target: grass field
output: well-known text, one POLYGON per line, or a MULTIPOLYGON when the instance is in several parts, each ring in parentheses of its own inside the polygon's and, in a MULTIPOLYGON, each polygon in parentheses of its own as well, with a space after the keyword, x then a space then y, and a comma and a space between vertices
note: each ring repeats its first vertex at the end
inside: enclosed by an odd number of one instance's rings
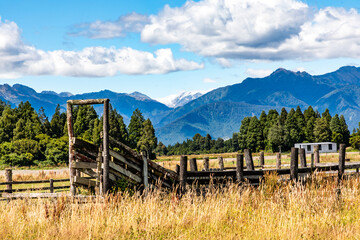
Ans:
POLYGON ((240 188, 233 184, 221 189, 209 189, 205 197, 196 195, 193 191, 189 191, 180 199, 173 193, 152 192, 147 196, 131 196, 125 193, 107 197, 104 201, 99 199, 94 202, 84 203, 75 203, 62 198, 55 200, 32 200, 26 199, 0 203, 0 239, 357 239, 360 234, 360 182, 358 177, 343 181, 342 192, 340 199, 336 194, 337 180, 324 179, 319 175, 310 180, 306 185, 278 183, 277 176, 267 176, 265 183, 258 188, 248 187, 240 188))

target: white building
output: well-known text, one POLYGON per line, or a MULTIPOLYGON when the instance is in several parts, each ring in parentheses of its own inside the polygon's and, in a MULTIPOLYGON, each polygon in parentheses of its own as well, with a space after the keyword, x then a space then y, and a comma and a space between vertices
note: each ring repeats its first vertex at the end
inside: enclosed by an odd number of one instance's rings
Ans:
POLYGON ((295 146, 297 148, 301 148, 305 149, 305 152, 308 153, 313 153, 315 144, 316 145, 319 145, 319 151, 320 153, 337 152, 337 144, 332 142, 322 142, 318 143, 296 143, 295 146))

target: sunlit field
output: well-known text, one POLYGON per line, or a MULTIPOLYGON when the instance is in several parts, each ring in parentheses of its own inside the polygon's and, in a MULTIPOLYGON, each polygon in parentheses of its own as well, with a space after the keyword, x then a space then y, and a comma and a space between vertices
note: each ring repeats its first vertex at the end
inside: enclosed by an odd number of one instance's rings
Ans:
POLYGON ((337 193, 337 180, 316 175, 312 177, 306 184, 278 183, 278 176, 267 176, 264 184, 257 188, 246 186, 240 187, 234 184, 230 184, 222 189, 211 188, 199 196, 194 191, 190 190, 181 198, 174 193, 166 193, 159 191, 151 192, 147 196, 133 195, 126 193, 120 193, 109 196, 104 199, 98 198, 82 203, 64 197, 56 200, 16 200, 0 203, 0 239, 332 239, 357 238, 360 234, 360 182, 358 178, 352 178, 343 181, 340 198, 337 193))

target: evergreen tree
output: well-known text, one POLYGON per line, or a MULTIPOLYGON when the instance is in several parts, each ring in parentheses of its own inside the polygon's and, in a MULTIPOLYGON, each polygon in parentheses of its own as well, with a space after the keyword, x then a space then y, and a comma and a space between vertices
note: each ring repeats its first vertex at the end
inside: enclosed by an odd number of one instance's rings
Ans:
POLYGON ((266 139, 268 131, 267 120, 267 113, 266 115, 265 111, 262 111, 259 119, 260 121, 260 125, 262 130, 263 138, 264 139, 266 139))
POLYGON ((15 127, 16 121, 16 116, 14 110, 8 105, 7 105, 4 110, 1 117, 0 118, 0 143, 5 142, 10 142, 13 137, 13 131, 15 127))
POLYGON ((324 118, 325 118, 325 119, 329 125, 332 118, 331 116, 328 108, 327 107, 323 113, 322 113, 321 117, 324 118))
POLYGON ((123 118, 117 111, 110 106, 109 123, 110 123, 109 134, 111 136, 117 140, 125 144, 128 144, 128 134, 125 123, 124 124, 123 118))
POLYGON ((252 150, 250 151, 257 152, 261 149, 263 149, 263 143, 261 127, 260 122, 256 116, 253 116, 250 121, 247 133, 246 141, 247 145, 247 147, 252 150))
POLYGON ((239 149, 238 133, 233 133, 231 140, 232 142, 232 150, 230 151, 235 152, 233 151, 237 152, 239 149))
POLYGON ((14 134, 13 138, 14 140, 24 138, 30 139, 34 140, 36 135, 41 134, 42 130, 40 120, 38 115, 36 111, 32 108, 31 104, 27 101, 25 103, 21 102, 18 107, 19 108, 15 109, 16 114, 16 118, 18 119, 16 126, 13 132, 14 134))
POLYGON ((314 133, 315 141, 318 142, 327 142, 331 141, 331 132, 329 124, 327 121, 326 117, 322 117, 324 118, 317 118, 315 122, 314 129, 314 133))
POLYGON ((63 128, 64 126, 60 116, 60 105, 58 104, 55 110, 55 113, 54 113, 50 122, 50 126, 51 132, 50 136, 53 138, 58 138, 62 136, 63 134, 63 128))
POLYGON ((292 108, 288 114, 285 124, 285 144, 288 149, 292 147, 296 143, 300 142, 301 138, 301 137, 294 109, 292 108))
POLYGON ((342 116, 341 114, 340 119, 341 132, 343 136, 343 143, 346 143, 344 144, 349 145, 350 133, 350 131, 348 129, 348 125, 346 123, 345 119, 343 115, 342 116))
POLYGON ((151 122, 150 119, 148 119, 143 122, 142 134, 138 142, 137 143, 137 149, 140 151, 145 151, 149 157, 151 159, 155 159, 154 151, 157 146, 157 139, 155 135, 155 131, 151 122))
POLYGON ((281 110, 280 119, 280 123, 283 127, 284 126, 287 118, 288 113, 287 112, 285 108, 283 107, 281 110))
POLYGON ((137 144, 139 141, 143 133, 143 125, 144 121, 145 121, 143 116, 139 109, 136 109, 133 113, 131 117, 130 122, 128 127, 129 135, 129 143, 132 148, 137 148, 137 144))
POLYGON ((284 128, 281 124, 280 118, 276 123, 273 124, 269 130, 268 139, 269 146, 270 148, 273 152, 280 151, 284 146, 285 139, 284 134, 284 128))
POLYGON ((247 134, 250 122, 251 117, 245 117, 241 122, 240 131, 238 136, 239 148, 239 149, 243 150, 247 148, 247 141, 246 143, 247 134))
POLYGON ((297 126, 299 133, 299 142, 303 142, 305 139, 305 133, 306 125, 305 118, 302 112, 300 107, 298 105, 295 112, 295 117, 297 122, 297 126))
POLYGON ((315 117, 311 117, 307 122, 305 130, 305 137, 306 141, 311 143, 314 142, 315 142, 314 129, 314 127, 316 119, 315 117))
POLYGON ((312 106, 309 106, 306 110, 305 108, 304 115, 304 116, 306 124, 307 124, 307 123, 311 118, 315 118, 313 119, 317 118, 316 112, 313 110, 312 106))
POLYGON ((43 107, 42 106, 39 110, 38 114, 42 129, 42 131, 43 133, 49 135, 50 137, 51 131, 50 133, 51 129, 50 123, 47 116, 46 115, 43 107))

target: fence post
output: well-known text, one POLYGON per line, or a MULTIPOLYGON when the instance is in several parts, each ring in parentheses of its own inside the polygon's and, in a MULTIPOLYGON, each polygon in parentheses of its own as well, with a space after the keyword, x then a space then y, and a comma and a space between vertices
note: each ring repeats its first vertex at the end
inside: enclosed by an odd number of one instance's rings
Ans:
POLYGON ((196 158, 191 158, 190 161, 190 171, 198 171, 197 166, 197 162, 196 158))
POLYGON ((109 99, 106 99, 104 103, 103 122, 103 193, 106 194, 108 193, 110 181, 109 183, 109 161, 110 157, 109 152, 109 99))
POLYGON ((72 104, 68 102, 67 103, 67 125, 68 129, 69 145, 69 165, 70 185, 70 192, 72 196, 75 196, 76 192, 76 188, 74 182, 74 178, 76 174, 76 171, 73 167, 72 169, 72 165, 75 160, 74 151, 73 140, 74 134, 73 123, 72 108, 72 104))
POLYGON ((315 165, 318 163, 320 163, 319 149, 319 145, 314 145, 314 153, 315 161, 315 165))
MULTIPOLYGON (((12 182, 12 169, 8 168, 6 169, 5 170, 5 178, 6 182, 12 182)), ((12 193, 12 183, 8 183, 10 184, 7 184, 7 188, 6 189, 8 193, 12 193)))
POLYGON ((206 171, 209 171, 209 157, 204 157, 203 165, 203 169, 206 171))
POLYGON ((181 193, 184 193, 186 189, 187 172, 187 156, 181 156, 180 161, 180 189, 181 193))
POLYGON ((223 157, 221 156, 218 157, 219 167, 222 172, 224 170, 224 166, 223 157))
POLYGON ((244 158, 243 154, 237 154, 236 161, 236 179, 238 183, 241 183, 243 180, 243 158, 244 158))
POLYGON ((260 154, 259 159, 261 168, 263 168, 265 164, 264 161, 264 152, 260 152, 260 154))
POLYGON ((49 179, 50 187, 50 193, 54 193, 54 188, 53 179, 49 179))
POLYGON ((292 147, 291 150, 291 155, 290 172, 290 179, 293 180, 297 181, 298 179, 298 148, 292 147))
POLYGON ((249 149, 244 149, 244 152, 246 164, 247 170, 254 170, 254 166, 252 156, 251 150, 249 149))
POLYGON ((148 163, 147 156, 145 152, 142 152, 141 155, 142 155, 143 163, 143 181, 145 192, 148 188, 148 163))
POLYGON ((278 152, 276 154, 276 167, 277 169, 281 169, 281 154, 282 153, 278 152))
POLYGON ((300 165, 302 168, 307 167, 306 160, 306 155, 305 150, 304 148, 300 148, 299 150, 300 158, 300 165))
POLYGON ((180 174, 180 165, 177 164, 176 166, 176 170, 175 170, 177 174, 180 174))
POLYGON ((340 144, 339 149, 339 161, 338 178, 338 183, 340 186, 341 182, 341 181, 343 177, 345 166, 345 159, 346 151, 345 153, 346 145, 344 144, 340 144))
POLYGON ((96 160, 97 162, 97 170, 96 187, 96 193, 101 195, 103 194, 102 187, 103 187, 102 182, 102 167, 101 169, 102 163, 102 148, 100 145, 98 152, 98 156, 96 160))
POLYGON ((314 153, 311 153, 311 169, 313 169, 315 167, 314 162, 314 153))

